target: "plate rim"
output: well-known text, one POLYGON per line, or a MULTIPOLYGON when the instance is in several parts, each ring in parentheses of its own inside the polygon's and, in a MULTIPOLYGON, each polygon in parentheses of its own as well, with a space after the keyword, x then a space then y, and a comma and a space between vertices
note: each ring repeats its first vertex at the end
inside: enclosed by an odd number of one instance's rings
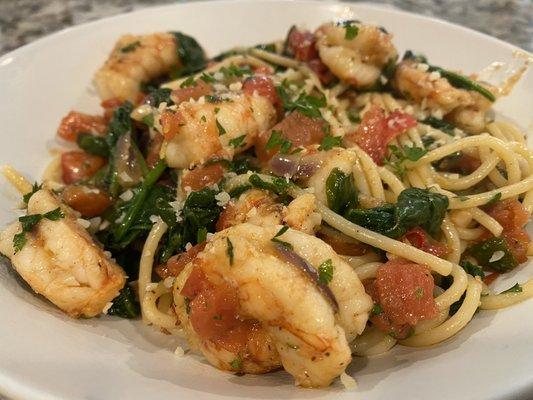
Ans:
MULTIPOLYGON (((211 4, 254 4, 261 3, 294 4, 325 6, 343 5, 354 9, 364 8, 386 13, 407 16, 419 20, 430 21, 435 24, 455 29, 471 36, 490 41, 511 51, 521 51, 533 57, 533 53, 521 47, 485 33, 441 18, 403 10, 392 4, 374 3, 368 1, 356 2, 333 0, 188 0, 183 2, 144 7, 108 16, 66 27, 25 44, 0 56, 0 76, 2 72, 2 67, 6 66, 20 55, 37 50, 42 46, 48 46, 48 43, 70 34, 76 31, 107 24, 113 21, 148 12, 163 12, 168 9, 195 7, 207 7, 211 4)), ((56 400, 61 398, 60 396, 25 384, 15 378, 5 374, 0 369, 0 396, 6 396, 10 400, 22 399, 27 400, 56 400)), ((505 398, 516 398, 533 393, 533 379, 520 387, 513 387, 504 394, 505 398)))

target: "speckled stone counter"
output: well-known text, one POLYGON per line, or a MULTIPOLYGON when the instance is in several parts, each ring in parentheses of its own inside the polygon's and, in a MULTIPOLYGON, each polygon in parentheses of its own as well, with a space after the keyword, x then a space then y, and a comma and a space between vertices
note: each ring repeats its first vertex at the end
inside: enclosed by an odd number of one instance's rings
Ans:
MULTIPOLYGON (((0 55, 43 36, 73 25, 153 5, 173 3, 177 0, 0 0, 0 55)), ((460 24, 491 35, 533 52, 533 0, 378 0, 373 3, 379 3, 422 14, 436 17, 460 24)))

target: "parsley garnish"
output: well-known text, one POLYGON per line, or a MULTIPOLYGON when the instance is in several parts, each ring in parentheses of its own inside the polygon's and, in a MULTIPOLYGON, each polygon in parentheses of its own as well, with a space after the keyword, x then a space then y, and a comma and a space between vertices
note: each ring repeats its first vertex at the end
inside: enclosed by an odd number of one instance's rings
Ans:
POLYGON ((153 127, 154 125, 154 118, 153 114, 148 114, 142 118, 143 123, 147 125, 149 127, 153 127))
POLYGON ((201 115, 203 116, 200 118, 203 123, 204 121, 204 124, 207 120, 205 115, 201 115))
POLYGON ((186 297, 184 297, 184 300, 185 310, 187 314, 190 314, 191 309, 190 306, 190 302, 191 302, 190 298, 186 297))
POLYGON ((352 40, 358 35, 359 29, 357 25, 355 25, 353 21, 346 21, 342 23, 344 27, 346 32, 345 33, 345 39, 348 40, 352 40))
POLYGON ((320 108, 327 107, 326 99, 323 94, 319 97, 309 95, 305 92, 302 92, 295 100, 291 100, 291 97, 287 91, 284 84, 276 87, 277 91, 282 101, 284 107, 286 111, 297 111, 311 118, 321 118, 320 108))
POLYGON ((500 293, 519 293, 523 291, 523 288, 517 282, 515 285, 508 289, 500 293))
POLYGON ((253 71, 251 70, 250 66, 238 66, 234 64, 231 64, 227 67, 223 67, 219 70, 224 76, 224 77, 228 79, 233 78, 238 78, 242 77, 246 75, 253 75, 253 71))
POLYGON ((229 143, 231 145, 235 148, 241 147, 246 145, 245 144, 244 140, 246 137, 246 135, 242 135, 240 136, 230 140, 229 143))
POLYGON ((393 171, 398 177, 402 178, 406 172, 406 168, 403 164, 406 160, 413 161, 417 161, 427 153, 426 149, 415 146, 411 147, 407 146, 402 146, 388 145, 389 149, 392 154, 385 162, 386 165, 390 166, 393 171))
POLYGON ((212 74, 208 74, 204 72, 203 72, 200 77, 201 80, 207 83, 212 83, 216 82, 216 81, 212 74))
POLYGON ((489 206, 494 204, 500 200, 502 196, 501 192, 497 192, 485 205, 485 206, 489 206))
POLYGON ((278 195, 285 195, 289 187, 289 183, 285 179, 278 177, 272 177, 272 181, 268 182, 263 180, 256 174, 252 174, 249 178, 249 182, 255 187, 266 190, 270 191, 278 195))
POLYGON ((290 149, 292 145, 292 142, 284 138, 281 131, 273 130, 268 141, 265 146, 265 150, 269 150, 279 145, 280 146, 279 151, 282 154, 286 154, 290 149))
POLYGON ((382 313, 382 308, 380 304, 375 304, 372 309, 371 311, 372 315, 378 315, 382 313))
POLYGON ((32 190, 24 195, 23 196, 23 202, 27 204, 29 200, 33 195, 34 194, 42 188, 42 184, 37 184, 37 182, 35 182, 32 187, 32 190))
POLYGON ((333 264, 331 259, 329 259, 323 262, 322 262, 318 268, 318 283, 321 284, 325 285, 331 282, 331 281, 333 277, 333 264))
POLYGON ((35 214, 18 217, 21 224, 22 232, 16 234, 13 238, 13 245, 16 253, 23 248, 27 241, 25 233, 32 231, 36 224, 44 218, 52 221, 56 221, 65 216, 59 207, 44 214, 35 214))
POLYGON ((322 140, 321 144, 318 149, 321 150, 329 150, 333 148, 334 147, 340 147, 342 143, 342 137, 338 136, 325 135, 322 140))
POLYGON ((272 241, 279 244, 288 249, 293 250, 293 248, 292 244, 289 243, 281 240, 281 239, 278 238, 283 235, 289 228, 287 225, 284 225, 276 234, 271 240, 272 241))
POLYGON ((238 355, 238 357, 232 361, 231 361, 230 365, 233 370, 241 370, 243 366, 243 361, 240 355, 238 355))
POLYGON ((194 80, 194 76, 190 76, 180 84, 180 88, 185 88, 198 85, 196 84, 198 83, 194 80))
POLYGON ((228 258, 229 258, 230 265, 233 265, 234 259, 234 248, 232 243, 228 236, 227 238, 226 236, 227 248, 227 250, 226 250, 228 258))
POLYGON ((421 287, 420 287, 415 291, 414 295, 415 293, 415 298, 417 299, 421 299, 423 297, 424 293, 424 289, 421 287))
POLYGON ((122 53, 126 53, 134 51, 135 49, 141 45, 140 41, 135 41, 121 48, 120 50, 122 53))
POLYGON ((226 134, 226 130, 224 128, 220 123, 217 118, 216 120, 216 125, 218 130, 219 136, 226 134))

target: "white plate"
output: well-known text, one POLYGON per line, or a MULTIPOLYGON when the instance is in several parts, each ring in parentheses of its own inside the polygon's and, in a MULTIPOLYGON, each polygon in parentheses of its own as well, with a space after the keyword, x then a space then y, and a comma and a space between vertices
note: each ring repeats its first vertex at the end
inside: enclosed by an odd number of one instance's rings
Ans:
MULTIPOLYGON (((358 378, 358 393, 344 392, 338 383, 326 391, 297 389, 288 374, 281 372, 259 376, 238 377, 215 370, 198 356, 175 357, 175 341, 137 322, 108 318, 72 320, 29 292, 6 265, 0 268, 0 391, 14 398, 35 399, 144 399, 148 398, 213 399, 244 398, 267 399, 295 398, 378 399, 478 399, 531 398, 533 394, 533 300, 500 312, 482 312, 454 339, 429 349, 415 350, 397 347, 388 355, 370 359, 355 359, 347 372, 358 378)), ((232 1, 173 5, 139 11, 72 28, 24 47, 0 58, 0 160, 23 171, 29 177, 39 177, 49 157, 44 148, 50 147, 59 121, 69 110, 98 111, 98 102, 90 85, 92 73, 101 65, 117 37, 125 33, 144 33, 156 31, 179 30, 195 36, 211 55, 235 45, 248 45, 283 37, 292 24, 304 24, 311 28, 330 19, 347 18, 379 23, 395 34, 395 43, 401 51, 409 48, 425 53, 433 63, 470 72, 479 70, 493 61, 509 61, 515 48, 493 38, 437 20, 374 6, 311 2, 255 1, 232 1)), ((531 129, 533 121, 533 75, 531 71, 509 98, 498 103, 498 109, 531 129)), ((18 196, 3 181, 0 187, 0 225, 14 219, 13 210, 18 196)))

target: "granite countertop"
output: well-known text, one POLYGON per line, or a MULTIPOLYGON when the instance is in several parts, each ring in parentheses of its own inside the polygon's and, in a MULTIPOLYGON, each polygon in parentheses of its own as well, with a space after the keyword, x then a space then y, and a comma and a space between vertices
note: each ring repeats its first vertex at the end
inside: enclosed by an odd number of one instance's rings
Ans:
MULTIPOLYGON (((0 0, 0 55, 43 36, 73 25, 153 5, 173 3, 180 0, 15 0, 0 0)), ((394 6, 404 10, 437 17, 484 32, 521 47, 529 51, 533 51, 533 0, 377 0, 373 2, 394 6)))

